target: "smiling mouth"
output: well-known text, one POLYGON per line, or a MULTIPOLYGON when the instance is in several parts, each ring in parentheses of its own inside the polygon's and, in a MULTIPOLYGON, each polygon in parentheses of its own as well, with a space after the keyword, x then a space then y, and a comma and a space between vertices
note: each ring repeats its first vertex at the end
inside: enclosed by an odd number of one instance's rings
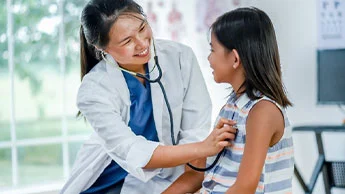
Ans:
POLYGON ((136 56, 140 57, 144 57, 148 55, 149 53, 149 48, 147 48, 140 53, 135 55, 136 56))

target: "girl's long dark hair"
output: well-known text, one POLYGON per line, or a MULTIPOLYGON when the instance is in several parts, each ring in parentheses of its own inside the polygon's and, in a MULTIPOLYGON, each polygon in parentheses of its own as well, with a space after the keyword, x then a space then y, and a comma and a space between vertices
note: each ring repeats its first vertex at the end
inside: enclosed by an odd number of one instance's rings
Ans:
POLYGON ((245 81, 242 86, 250 99, 256 99, 260 98, 255 94, 255 91, 259 91, 264 95, 275 101, 283 107, 291 106, 292 104, 287 97, 285 89, 282 80, 281 66, 277 43, 273 25, 267 14, 259 9, 252 7, 250 8, 240 8, 226 13, 218 18, 215 23, 212 23, 211 30, 222 45, 229 51, 236 49, 238 53, 245 72, 245 81))
MULTIPOLYGON (((81 16, 80 39, 80 55, 81 75, 81 79, 102 59, 100 51, 98 49, 104 50, 108 44, 110 39, 109 32, 114 23, 119 16, 123 14, 130 14, 132 13, 144 15, 142 7, 132 0, 90 0, 86 5, 82 11, 81 16)), ((78 112, 77 116, 81 116, 81 112, 78 112)))

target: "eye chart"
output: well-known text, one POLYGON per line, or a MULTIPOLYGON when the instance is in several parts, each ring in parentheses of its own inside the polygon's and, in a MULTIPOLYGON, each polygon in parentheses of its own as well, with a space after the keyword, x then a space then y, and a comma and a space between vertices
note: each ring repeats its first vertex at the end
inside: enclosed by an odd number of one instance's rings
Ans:
POLYGON ((318 10, 317 14, 318 24, 318 49, 322 50, 327 49, 340 49, 345 48, 345 0, 318 0, 318 10))

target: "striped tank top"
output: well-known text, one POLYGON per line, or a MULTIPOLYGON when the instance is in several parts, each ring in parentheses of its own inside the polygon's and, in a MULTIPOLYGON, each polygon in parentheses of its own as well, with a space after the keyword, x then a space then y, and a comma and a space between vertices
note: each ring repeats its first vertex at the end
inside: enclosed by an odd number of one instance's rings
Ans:
MULTIPOLYGON (((256 191, 256 194, 292 194, 292 182, 294 161, 293 154, 293 144, 290 125, 284 108, 269 98, 258 94, 260 98, 256 100, 250 100, 246 94, 241 95, 239 98, 236 98, 236 93, 232 92, 226 104, 221 110, 215 123, 217 123, 221 117, 237 121, 238 132, 232 146, 226 149, 223 153, 215 167, 206 172, 204 180, 202 184, 201 194, 216 194, 225 193, 235 182, 243 155, 244 148, 246 141, 246 121, 251 108, 257 103, 262 100, 267 100, 273 102, 281 111, 283 115, 285 124, 284 134, 278 143, 268 149, 265 161, 256 191)), ((207 159, 207 164, 211 165, 215 159, 216 155, 207 159)))

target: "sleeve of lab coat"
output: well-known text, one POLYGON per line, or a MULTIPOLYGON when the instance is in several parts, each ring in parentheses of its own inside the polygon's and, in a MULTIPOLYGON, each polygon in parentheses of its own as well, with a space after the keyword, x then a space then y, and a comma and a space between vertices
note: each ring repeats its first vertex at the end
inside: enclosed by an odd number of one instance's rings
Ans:
POLYGON ((86 75, 78 92, 77 101, 77 106, 81 112, 86 118, 92 127, 101 139, 103 147, 110 157, 115 161, 130 174, 145 182, 147 181, 160 172, 161 169, 153 169, 147 170, 142 168, 148 163, 154 151, 159 144, 160 143, 147 140, 142 136, 138 136, 132 132, 123 119, 121 115, 121 109, 124 105, 121 100, 120 96, 116 95, 114 89, 110 89, 111 86, 110 81, 106 76, 91 75, 86 75))
POLYGON ((181 53, 181 70, 184 88, 184 93, 181 128, 180 136, 181 138, 179 143, 181 144, 200 141, 204 140, 207 135, 208 135, 210 130, 211 120, 212 105, 210 97, 203 77, 196 57, 191 48, 185 47, 186 50, 181 53))

